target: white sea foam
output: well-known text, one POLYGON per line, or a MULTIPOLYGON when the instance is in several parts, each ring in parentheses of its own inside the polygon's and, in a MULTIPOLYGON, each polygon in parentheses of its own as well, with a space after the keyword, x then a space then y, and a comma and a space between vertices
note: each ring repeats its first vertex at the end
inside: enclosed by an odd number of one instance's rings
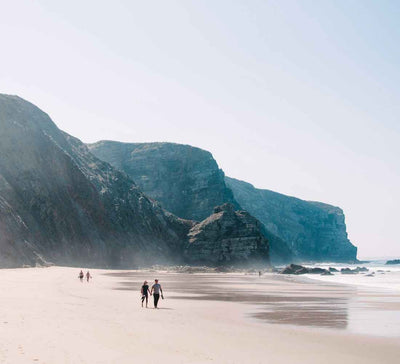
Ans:
POLYGON ((388 289, 398 291, 400 291, 400 265, 385 265, 385 261, 371 261, 370 263, 351 265, 353 264, 335 264, 333 263, 315 264, 315 266, 326 268, 333 267, 339 270, 347 267, 353 269, 359 266, 365 267, 369 269, 369 271, 364 273, 346 275, 339 272, 335 273, 331 276, 326 276, 311 274, 306 274, 305 277, 312 279, 327 282, 345 284, 375 288, 388 289), (372 277, 366 275, 374 273, 372 277))

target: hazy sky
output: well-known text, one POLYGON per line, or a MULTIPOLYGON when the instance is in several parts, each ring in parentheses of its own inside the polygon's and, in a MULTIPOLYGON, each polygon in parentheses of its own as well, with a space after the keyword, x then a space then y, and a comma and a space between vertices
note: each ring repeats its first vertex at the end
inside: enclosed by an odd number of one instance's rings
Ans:
POLYGON ((399 223, 400 199, 400 85, 400 1, 369 0, 229 1, 217 0, 169 1, 85 1, 8 1, 0 0, 0 92, 18 95, 34 103, 48 113, 60 128, 87 142, 105 139, 124 141, 168 141, 189 144, 211 151, 226 175, 251 182, 257 187, 270 189, 309 200, 319 200, 344 208, 350 240, 359 247, 359 257, 400 255, 399 223))

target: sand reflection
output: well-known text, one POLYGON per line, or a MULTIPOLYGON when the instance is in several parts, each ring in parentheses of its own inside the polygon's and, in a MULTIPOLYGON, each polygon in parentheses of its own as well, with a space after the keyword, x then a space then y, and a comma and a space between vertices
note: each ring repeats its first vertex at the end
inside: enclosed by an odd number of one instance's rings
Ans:
POLYGON ((348 324, 348 309, 349 299, 354 296, 354 289, 352 288, 299 281, 276 275, 270 275, 259 278, 254 276, 227 274, 158 274, 151 272, 125 272, 121 273, 109 273, 113 276, 128 279, 120 282, 114 289, 122 290, 138 290, 142 281, 152 275, 156 274, 170 294, 168 295, 168 299, 185 300, 196 300, 238 302, 255 306, 248 311, 251 317, 271 323, 341 329, 346 329, 348 324))

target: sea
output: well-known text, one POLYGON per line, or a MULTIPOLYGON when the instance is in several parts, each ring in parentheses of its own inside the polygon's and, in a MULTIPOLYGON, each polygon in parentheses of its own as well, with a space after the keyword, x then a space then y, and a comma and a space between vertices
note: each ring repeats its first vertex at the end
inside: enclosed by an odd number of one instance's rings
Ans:
POLYGON ((387 259, 371 259, 364 262, 355 264, 335 263, 303 264, 308 267, 319 267, 328 269, 330 266, 340 271, 328 276, 312 274, 303 275, 310 279, 327 282, 343 284, 364 287, 368 287, 376 289, 390 290, 400 292, 400 264, 394 265, 386 265, 387 259), (343 268, 349 268, 354 269, 358 267, 364 267, 368 268, 368 272, 361 272, 358 274, 341 274, 340 270, 343 268))
POLYGON ((343 300, 342 304, 319 307, 313 308, 313 315, 323 312, 327 314, 329 310, 327 307, 329 306, 332 312, 340 312, 343 318, 342 322, 346 331, 352 333, 385 337, 400 338, 400 265, 386 265, 386 260, 399 259, 398 257, 387 259, 370 259, 367 261, 354 264, 321 263, 315 264, 301 264, 307 267, 335 268, 339 271, 330 275, 308 274, 297 276, 300 280, 304 278, 322 283, 333 284, 337 284, 343 287, 348 286, 350 294, 343 300), (345 268, 354 269, 358 267, 365 267, 369 271, 356 274, 341 274, 340 269, 345 268))

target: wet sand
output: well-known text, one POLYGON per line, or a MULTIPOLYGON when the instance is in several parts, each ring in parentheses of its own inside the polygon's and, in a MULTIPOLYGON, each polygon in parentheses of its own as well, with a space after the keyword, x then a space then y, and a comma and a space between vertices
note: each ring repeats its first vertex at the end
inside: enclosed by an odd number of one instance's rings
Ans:
POLYGON ((275 275, 258 276, 235 274, 190 274, 135 271, 90 271, 94 279, 89 283, 78 281, 78 269, 54 267, 43 269, 0 270, 0 284, 3 292, 0 298, 1 315, 0 322, 0 363, 189 363, 392 363, 397 362, 400 355, 400 295, 386 291, 381 292, 329 284, 275 275), (165 290, 165 300, 160 300, 160 310, 141 308, 139 290, 144 278, 150 282, 157 277, 165 290))
MULTIPOLYGON (((168 298, 182 300, 237 302, 249 304, 247 316, 263 320, 269 323, 321 328, 341 329, 350 332, 375 336, 396 337, 400 338, 400 294, 386 290, 380 290, 378 294, 369 288, 318 282, 301 277, 272 274, 265 274, 261 277, 254 275, 232 274, 165 274, 159 273, 158 277, 174 292, 181 293, 168 298), (386 311, 386 315, 381 314, 386 311)), ((131 272, 109 273, 114 277, 122 278, 115 289, 122 290, 134 290, 151 273, 131 272)))

